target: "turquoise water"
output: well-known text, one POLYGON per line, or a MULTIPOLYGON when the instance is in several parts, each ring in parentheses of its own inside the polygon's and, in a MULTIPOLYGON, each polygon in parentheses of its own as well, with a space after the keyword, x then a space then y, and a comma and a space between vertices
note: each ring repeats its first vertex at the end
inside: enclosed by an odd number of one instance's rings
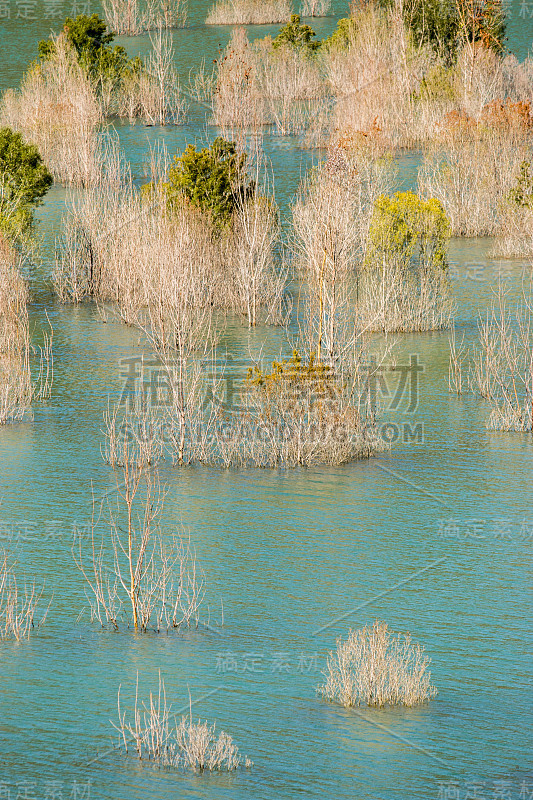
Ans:
MULTIPOLYGON (((45 597, 53 596, 48 622, 27 644, 0 644, 0 797, 51 797, 70 796, 132 800, 169 797, 293 800, 304 797, 346 800, 428 800, 440 797, 530 798, 533 788, 530 757, 531 611, 530 553, 533 536, 531 481, 533 454, 531 435, 490 433, 485 428, 487 409, 478 400, 448 394, 448 333, 396 337, 397 362, 404 365, 414 353, 422 366, 415 409, 408 412, 405 397, 397 410, 384 409, 383 419, 396 425, 392 448, 372 460, 333 468, 219 471, 204 468, 162 469, 169 492, 163 520, 167 527, 186 526, 206 577, 211 622, 224 617, 224 626, 171 636, 105 633, 77 615, 85 603, 84 590, 70 553, 73 529, 90 519, 92 490, 98 496, 113 487, 113 475, 100 456, 102 411, 123 386, 121 359, 142 352, 138 333, 111 319, 103 325, 91 306, 61 306, 49 289, 50 260, 65 193, 55 186, 39 213, 45 245, 43 264, 32 271, 34 298, 31 313, 37 343, 48 313, 54 332, 55 378, 51 402, 35 407, 32 419, 0 429, 0 533, 27 573, 46 583, 45 597), (416 709, 344 710, 320 700, 314 692, 336 637, 381 618, 396 630, 408 630, 426 646, 439 695, 429 706, 416 709), (130 697, 138 672, 141 689, 156 689, 160 670, 176 712, 193 701, 196 714, 230 733, 254 762, 254 769, 229 775, 189 775, 154 768, 111 750, 118 686, 130 697)), ((518 291, 525 263, 490 260, 491 240, 452 241, 453 286, 459 330, 469 342, 475 335, 477 314, 490 303, 497 270, 508 270, 512 291, 518 291)), ((39 40, 53 24, 37 5, 38 21, 0 20, 0 85, 16 85, 39 40)), ((208 3, 191 2, 191 28, 174 33, 181 76, 226 45, 229 30, 201 26, 208 3)), ((277 198, 285 212, 303 173, 320 155, 301 150, 293 139, 270 138, 265 146, 274 168, 277 198)), ((149 143, 163 137, 171 150, 205 135, 198 110, 187 126, 165 129, 119 126, 119 135, 136 174, 140 174, 149 143)), ((533 40, 533 20, 520 16, 518 3, 511 18, 511 44, 523 56, 533 40)), ((245 351, 248 332, 235 323, 225 336, 237 355, 245 351)), ((408 185, 416 171, 416 158, 403 160, 401 177, 408 185)), ((147 50, 148 38, 123 41, 131 53, 147 50)), ((252 339, 270 338, 274 349, 277 331, 259 329, 252 339)), ((318 33, 330 31, 334 18, 316 22, 318 33)), ((398 379, 386 375, 393 391, 398 379)))

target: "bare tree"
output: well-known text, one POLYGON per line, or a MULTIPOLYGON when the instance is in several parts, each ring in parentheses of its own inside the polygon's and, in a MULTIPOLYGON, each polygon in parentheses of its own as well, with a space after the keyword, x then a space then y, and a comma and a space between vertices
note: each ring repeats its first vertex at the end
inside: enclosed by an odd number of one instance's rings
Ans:
POLYGON ((79 533, 73 547, 73 557, 87 583, 87 596, 91 610, 91 618, 99 621, 103 627, 109 623, 118 630, 122 623, 141 631, 153 630, 159 631, 198 625, 200 608, 204 593, 203 577, 198 573, 195 558, 185 537, 178 533, 164 537, 159 524, 164 500, 157 472, 146 468, 125 429, 120 446, 120 462, 115 464, 116 496, 114 502, 107 501, 107 521, 103 524, 103 501, 99 504, 94 500, 90 532, 86 541, 83 533, 79 533))

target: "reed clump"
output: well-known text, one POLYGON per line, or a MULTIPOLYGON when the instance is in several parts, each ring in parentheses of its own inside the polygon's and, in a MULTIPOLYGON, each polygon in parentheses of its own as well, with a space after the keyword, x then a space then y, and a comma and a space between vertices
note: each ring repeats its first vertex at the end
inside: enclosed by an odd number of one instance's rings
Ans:
POLYGON ((377 621, 372 625, 356 631, 351 630, 345 642, 341 637, 337 641, 337 650, 329 654, 325 674, 326 682, 316 690, 326 699, 348 707, 364 705, 377 707, 402 705, 409 707, 430 701, 438 692, 431 684, 431 674, 428 669, 430 659, 423 655, 425 649, 411 640, 410 634, 393 633, 384 622, 377 621))
POLYGON ((134 705, 130 716, 127 711, 121 708, 120 687, 118 694, 118 723, 113 725, 120 735, 120 743, 126 753, 132 748, 140 761, 148 761, 161 766, 185 769, 200 773, 220 771, 231 772, 242 766, 249 768, 253 765, 249 758, 241 756, 231 736, 222 731, 217 735, 214 724, 210 725, 206 722, 194 721, 191 708, 190 714, 176 721, 179 712, 173 712, 172 705, 168 702, 164 682, 159 675, 159 687, 157 693, 150 692, 148 699, 142 703, 139 698, 138 679, 135 695, 134 705))
POLYGON ((263 0, 259 3, 254 0, 218 0, 210 10, 206 19, 206 25, 240 25, 263 24, 273 24, 286 21, 290 18, 292 12, 289 0, 263 0))

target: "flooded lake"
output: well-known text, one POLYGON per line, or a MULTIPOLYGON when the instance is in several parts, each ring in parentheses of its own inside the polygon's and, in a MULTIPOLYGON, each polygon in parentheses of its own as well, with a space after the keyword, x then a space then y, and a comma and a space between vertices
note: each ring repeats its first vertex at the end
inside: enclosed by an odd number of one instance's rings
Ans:
MULTIPOLYGON (((0 428, 0 535, 26 573, 45 585, 45 598, 53 597, 46 625, 23 644, 0 642, 0 798, 85 797, 122 800, 193 798, 240 800, 445 800, 475 798, 525 800, 533 796, 531 764, 531 579, 533 446, 531 434, 488 432, 486 405, 469 395, 458 397, 448 392, 449 331, 394 336, 396 364, 408 369, 409 384, 399 391, 400 370, 385 369, 381 427, 390 448, 373 458, 332 468, 218 470, 204 467, 160 468, 167 491, 163 525, 186 528, 205 576, 210 619, 219 624, 183 634, 141 635, 103 631, 79 613, 86 604, 83 582, 71 556, 72 534, 90 520, 93 494, 99 498, 114 486, 112 469, 101 458, 103 411, 124 390, 128 359, 147 351, 137 331, 110 317, 104 325, 92 304, 61 305, 52 293, 50 276, 66 191, 54 185, 38 212, 43 259, 32 271, 31 319, 37 344, 48 316, 54 332, 54 383, 50 402, 34 406, 32 417, 0 428), (342 709, 315 695, 335 639, 378 619, 386 620, 393 630, 408 631, 425 646, 438 696, 429 705, 416 708, 342 709), (253 768, 229 774, 181 774, 127 757, 113 749, 118 686, 130 697, 138 674, 142 690, 156 689, 160 673, 174 709, 216 722, 254 762, 253 768), (413 357, 420 368, 412 378, 413 357)), ((450 246, 451 276, 459 337, 476 338, 478 314, 489 306, 499 274, 504 274, 514 295, 519 293, 527 262, 491 258, 492 239, 453 239, 450 246)), ((12 18, 0 20, 0 88, 17 86, 28 63, 37 55, 37 41, 59 26, 46 0, 35 0, 35 20, 17 17, 23 2, 7 0, 12 18)), ((205 109, 193 104, 185 126, 160 128, 117 124, 121 144, 139 180, 151 145, 163 139, 170 152, 213 139, 216 131, 206 126, 205 109)), ((210 64, 227 44, 231 29, 203 26, 208 2, 189 0, 189 28, 173 31, 177 66, 184 85, 203 59, 210 64)), ((277 201, 286 220, 303 174, 325 154, 303 149, 296 137, 265 136, 265 152, 271 161, 277 201)), ((250 334, 244 323, 231 322, 223 340, 233 357, 242 359, 250 341, 275 354, 281 331, 261 326, 250 334)), ((522 58, 533 41, 533 20, 516 1, 510 10, 509 47, 522 58)), ((416 154, 400 158, 401 185, 414 186, 418 161, 416 154)), ((335 2, 335 16, 312 23, 319 36, 330 33, 347 4, 335 2)), ((118 39, 132 55, 149 51, 150 38, 118 39)), ((251 37, 277 31, 280 26, 250 28, 251 37)), ((65 1, 59 19, 74 11, 65 1)))

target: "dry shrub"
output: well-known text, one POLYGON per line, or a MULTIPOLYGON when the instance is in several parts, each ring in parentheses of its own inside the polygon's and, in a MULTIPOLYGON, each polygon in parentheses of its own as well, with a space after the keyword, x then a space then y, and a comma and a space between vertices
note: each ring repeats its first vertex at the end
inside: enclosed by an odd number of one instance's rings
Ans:
POLYGON ((215 84, 212 97, 213 116, 212 123, 220 127, 225 138, 234 139, 239 137, 241 128, 255 130, 266 123, 268 119, 265 99, 258 93, 257 78, 257 59, 255 50, 249 41, 246 32, 243 28, 236 28, 233 33, 225 52, 218 64, 215 84))
POLYGON ((501 215, 501 222, 497 239, 494 248, 494 254, 508 258, 533 258, 533 208, 521 207, 515 204, 505 203, 501 215))
POLYGON ((520 302, 510 302, 509 291, 500 285, 497 297, 491 304, 485 316, 480 318, 478 325, 478 340, 471 355, 470 382, 472 389, 488 401, 491 410, 487 427, 494 430, 533 431, 533 311, 531 301, 531 292, 520 302))
POLYGON ((303 0, 300 11, 301 17, 317 17, 326 16, 329 14, 331 7, 331 0, 303 0))
POLYGON ((20 589, 15 570, 15 565, 6 550, 0 550, 0 640, 13 639, 20 641, 28 638, 35 627, 44 624, 48 612, 48 608, 37 622, 36 617, 43 590, 38 592, 34 582, 30 585, 24 583, 24 589, 20 589))
POLYGON ((0 107, 0 122, 23 134, 25 140, 37 146, 47 166, 57 181, 76 186, 88 186, 101 180, 104 156, 99 130, 106 116, 116 115, 132 119, 139 118, 150 124, 180 123, 185 115, 185 105, 180 96, 177 74, 173 66, 173 51, 170 36, 160 31, 151 38, 152 50, 143 69, 130 71, 121 78, 101 76, 92 83, 79 63, 75 52, 62 35, 54 39, 56 54, 32 67, 26 75, 19 90, 9 90, 4 93, 0 107))
POLYGON ((309 127, 310 122, 323 107, 326 93, 326 88, 321 71, 321 62, 304 48, 296 48, 289 45, 273 49, 270 40, 255 44, 256 61, 257 93, 265 101, 268 122, 275 125, 277 132, 283 135, 304 133, 309 127))
POLYGON ((21 419, 32 401, 33 393, 29 359, 31 348, 27 307, 27 291, 25 283, 20 272, 21 259, 0 232, 0 425, 12 420, 21 419))
POLYGON ((318 692, 327 699, 341 704, 347 708, 363 704, 377 707, 401 705, 410 707, 431 700, 438 692, 430 683, 431 675, 428 669, 430 660, 423 655, 424 649, 411 641, 410 634, 393 633, 385 623, 377 621, 372 625, 357 631, 350 631, 347 640, 337 639, 337 652, 330 652, 328 659, 325 684, 318 687, 318 692))
POLYGON ((301 133, 306 130, 323 105, 326 89, 321 73, 320 60, 308 53, 305 48, 296 48, 289 46, 273 49, 269 38, 251 44, 243 27, 235 30, 224 54, 218 65, 215 89, 213 95, 213 110, 212 123, 221 127, 225 136, 232 138, 242 136, 242 128, 254 131, 265 125, 274 125, 279 134, 301 133))
POLYGON ((373 158, 373 154, 353 141, 343 142, 331 149, 328 160, 302 187, 300 197, 293 208, 293 223, 291 243, 296 264, 309 291, 308 306, 308 326, 310 338, 315 344, 318 359, 324 358, 332 364, 337 362, 355 326, 358 280, 375 201, 380 194, 389 190, 392 184, 392 166, 389 158, 373 158))
POLYGON ((453 304, 449 295, 449 280, 444 272, 431 271, 418 273, 411 272, 407 273, 400 265, 391 263, 373 272, 368 272, 361 277, 358 297, 359 325, 366 330, 372 331, 395 332, 418 332, 443 329, 449 326, 453 312, 453 304))
POLYGON ((367 241, 365 257, 358 287, 358 310, 359 324, 370 330, 395 331, 420 331, 440 329, 449 325, 452 312, 452 303, 450 298, 446 256, 449 233, 449 224, 441 204, 435 200, 424 201, 411 192, 397 192, 390 198, 382 194, 376 202, 367 241))
POLYGON ((178 724, 175 720, 179 712, 172 712, 172 706, 167 701, 164 682, 159 675, 159 688, 156 694, 150 693, 147 702, 140 703, 139 699, 138 680, 131 722, 128 718, 128 711, 121 711, 120 688, 118 694, 118 724, 112 724, 118 732, 125 752, 129 752, 128 745, 133 744, 139 760, 147 760, 162 766, 183 768, 202 773, 206 771, 233 771, 241 766, 252 767, 252 762, 246 757, 242 758, 231 736, 222 731, 217 737, 214 725, 210 726, 205 722, 193 722, 192 709, 189 716, 182 716, 178 724))
POLYGON ((259 320, 262 308, 267 312, 266 321, 275 324, 283 322, 285 306, 284 301, 285 273, 276 266, 275 253, 279 237, 279 221, 276 208, 269 199, 256 194, 250 201, 240 203, 234 217, 234 222, 227 252, 227 259, 232 280, 234 296, 233 308, 246 316, 249 326, 255 326, 259 320))
POLYGON ((292 12, 290 0, 253 0, 218 0, 211 9, 206 19, 206 24, 220 25, 272 24, 289 21, 292 12))
POLYGON ((330 91, 336 98, 336 105, 328 125, 335 135, 359 131, 371 135, 378 133, 395 146, 410 147, 420 142, 430 141, 439 133, 439 123, 446 114, 452 111, 470 116, 478 122, 483 108, 495 101, 527 102, 532 100, 533 59, 529 58, 520 64, 514 56, 503 58, 479 44, 462 46, 456 66, 448 68, 428 46, 415 47, 398 8, 386 13, 372 7, 353 12, 354 26, 347 33, 349 41, 346 47, 331 47, 320 55, 330 91))
POLYGON ((103 118, 101 109, 89 80, 78 63, 76 55, 61 35, 55 41, 58 55, 31 68, 25 76, 20 89, 6 91, 2 99, 0 110, 0 122, 21 133, 27 141, 37 146, 44 161, 56 180, 66 183, 82 186, 91 183, 99 171, 99 151, 97 129, 103 118))
MULTIPOLYGON (((344 350, 349 331, 418 331, 438 329, 448 325, 452 308, 445 264, 433 265, 432 241, 438 230, 430 225, 431 207, 416 215, 416 205, 425 205, 413 195, 403 210, 410 215, 411 235, 404 243, 395 239, 396 226, 393 219, 386 216, 380 221, 375 202, 391 190, 393 173, 390 158, 380 155, 382 149, 375 143, 370 147, 361 145, 361 140, 353 137, 333 147, 325 165, 307 184, 293 210, 292 248, 309 292, 308 313, 308 328, 319 358, 324 357, 331 363, 336 362, 344 350)), ((443 214, 437 213, 435 225, 441 225, 443 214)))
POLYGON ((495 234, 501 229, 503 217, 502 212, 503 204, 519 172, 520 164, 525 160, 532 160, 533 135, 527 103, 494 102, 484 107, 478 121, 461 112, 454 112, 448 115, 443 122, 439 138, 428 148, 419 176, 419 187, 425 195, 439 199, 443 205, 450 220, 453 234, 470 236, 495 234))
MULTIPOLYGON (((256 324, 263 308, 271 321, 278 322, 282 314, 284 278, 273 257, 280 232, 275 205, 257 191, 250 199, 237 207, 230 226, 220 234, 216 231, 210 216, 184 201, 170 212, 163 194, 156 191, 141 196, 134 190, 130 174, 121 167, 119 154, 115 152, 109 160, 107 174, 83 195, 72 198, 65 226, 63 243, 58 254, 55 275, 56 288, 60 297, 78 302, 85 297, 115 304, 125 322, 146 327, 169 314, 169 303, 177 308, 204 309, 222 308, 244 314, 251 326, 256 324)), ((160 174, 166 174, 166 167, 160 167, 160 174)))
MULTIPOLYGON (((185 118, 187 106, 181 95, 178 75, 174 63, 174 49, 171 34, 160 28, 154 35, 150 34, 151 50, 142 69, 131 71, 122 79, 118 87, 110 87, 105 105, 106 116, 113 113, 133 121, 138 118, 150 125, 181 124, 185 118)), ((106 94, 104 86, 100 93, 101 98, 106 94)))
POLYGON ((367 389, 368 374, 362 369, 363 350, 357 336, 352 334, 351 341, 343 341, 346 349, 343 360, 332 364, 316 357, 314 352, 303 355, 296 349, 291 358, 274 362, 270 372, 255 365, 249 373, 247 399, 248 414, 239 420, 242 430, 236 424, 226 439, 228 448, 235 447, 232 463, 250 463, 259 466, 310 466, 320 464, 337 465, 369 457, 382 447, 376 431, 373 410, 369 407, 367 389))
POLYGON ((135 0, 103 0, 102 7, 105 20, 110 30, 119 35, 137 36, 146 31, 154 29, 185 27, 187 14, 187 7, 186 0, 147 0, 146 4, 135 0))
POLYGON ((396 12, 384 13, 373 7, 357 14, 356 24, 350 45, 344 50, 333 48, 323 56, 328 83, 337 99, 331 122, 336 135, 351 135, 358 131, 370 136, 379 133, 393 146, 409 146, 430 136, 443 108, 447 108, 447 100, 417 101, 415 95, 419 90, 423 76, 438 62, 429 48, 415 48, 400 14, 396 12))

